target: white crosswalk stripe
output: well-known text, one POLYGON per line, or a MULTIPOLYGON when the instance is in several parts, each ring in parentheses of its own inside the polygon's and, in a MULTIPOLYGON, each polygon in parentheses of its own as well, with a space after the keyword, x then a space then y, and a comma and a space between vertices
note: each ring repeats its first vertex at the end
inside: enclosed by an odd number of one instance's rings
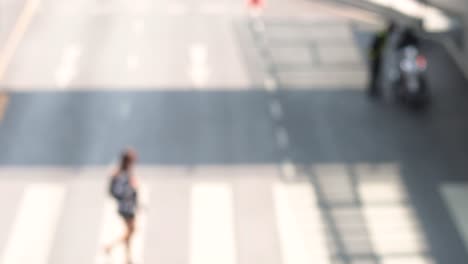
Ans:
POLYGON ((10 233, 8 242, 3 254, 1 264, 23 264, 30 263, 47 264, 55 232, 54 231, 62 208, 62 204, 65 194, 65 186, 58 184, 34 184, 26 188, 13 226, 10 233))
POLYGON ((234 232, 232 191, 227 184, 209 183, 197 183, 192 190, 191 227, 191 243, 190 264, 215 264, 219 263, 232 264, 236 264, 236 256, 234 232))
POLYGON ((316 197, 310 185, 306 183, 286 184, 279 183, 274 186, 274 202, 276 206, 276 215, 278 223, 278 228, 282 250, 283 264, 330 263, 324 236, 324 225, 322 222, 320 211, 316 204, 316 197))
POLYGON ((191 180, 187 179, 174 178, 169 181, 151 181, 149 186, 151 190, 150 202, 147 210, 148 220, 148 225, 146 229, 145 248, 145 263, 179 263, 183 264, 187 263, 188 258, 189 246, 188 236, 190 228, 190 194, 191 180))
MULTIPOLYGON (((340 212, 359 211, 366 221, 362 224, 370 231, 367 240, 372 241, 373 251, 387 261, 393 261, 392 252, 403 252, 411 259, 429 263, 422 254, 424 236, 418 231, 417 222, 410 206, 405 206, 405 194, 396 180, 391 180, 386 172, 381 178, 376 171, 357 170, 358 182, 356 190, 363 204, 360 208, 332 208, 322 207, 324 194, 315 191, 324 189, 323 181, 317 181, 319 189, 307 181, 283 182, 278 178, 268 178, 251 176, 244 178, 211 178, 209 170, 194 178, 181 177, 186 172, 165 170, 170 176, 152 178, 148 176, 163 173, 150 169, 142 173, 143 184, 139 196, 144 209, 138 214, 135 234, 132 240, 132 259, 136 264, 153 263, 209 264, 214 263, 238 264, 257 263, 288 264, 323 263, 334 263, 339 257, 329 230, 331 223, 324 221, 338 221, 340 212), (397 215, 399 219, 392 219, 392 226, 386 221, 390 215, 397 215), (395 235, 387 235, 391 230, 396 230, 395 235), (391 203, 383 208, 380 202, 391 203)), ((23 180, 6 184, 0 180, 0 199, 11 197, 22 198, 11 207, 4 202, 0 204, 7 213, 0 232, 0 257, 0 264, 23 264, 27 263, 52 264, 67 263, 124 264, 125 257, 123 245, 117 246, 108 257, 104 251, 104 246, 124 235, 124 223, 118 214, 115 201, 105 191, 107 179, 95 175, 107 175, 104 169, 80 172, 80 176, 71 180, 49 182, 50 178, 42 183, 32 183, 23 180)), ((343 239, 356 238, 337 222, 343 239)), ((326 176, 338 184, 332 170, 326 170, 326 176)), ((235 171, 242 174, 249 172, 235 171)), ((213 170, 217 174, 222 172, 213 170)))

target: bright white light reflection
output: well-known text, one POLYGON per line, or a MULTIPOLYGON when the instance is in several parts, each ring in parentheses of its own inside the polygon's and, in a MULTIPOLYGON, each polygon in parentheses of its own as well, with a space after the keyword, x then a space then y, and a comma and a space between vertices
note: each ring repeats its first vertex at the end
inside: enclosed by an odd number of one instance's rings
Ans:
POLYGON ((450 17, 444 14, 441 10, 415 0, 397 0, 399 1, 391 0, 367 0, 369 1, 382 6, 393 9, 408 16, 414 17, 423 20, 424 26, 426 30, 431 31, 444 31, 450 29, 452 23, 450 17))

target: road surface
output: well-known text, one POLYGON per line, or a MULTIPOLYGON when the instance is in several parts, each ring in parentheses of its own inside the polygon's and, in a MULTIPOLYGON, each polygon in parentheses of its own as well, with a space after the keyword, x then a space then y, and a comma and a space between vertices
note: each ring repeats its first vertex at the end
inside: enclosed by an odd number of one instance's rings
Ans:
POLYGON ((461 263, 468 258, 466 247, 468 229, 465 222, 467 191, 466 136, 468 131, 465 81, 440 46, 428 43, 425 47, 430 58, 430 84, 437 98, 426 113, 413 113, 391 102, 370 102, 363 93, 367 76, 363 54, 370 32, 379 24, 378 15, 324 1, 268 1, 262 17, 252 17, 242 1, 96 0, 29 0, 22 2, 7 1, 11 15, 1 34, 0 87, 7 92, 0 128, 0 264, 122 263, 121 248, 111 257, 103 257, 102 244, 120 233, 113 202, 106 194, 107 178, 123 147, 132 146, 139 152, 138 174, 143 180, 145 209, 141 213, 133 245, 136 263, 195 264, 409 263, 461 263))

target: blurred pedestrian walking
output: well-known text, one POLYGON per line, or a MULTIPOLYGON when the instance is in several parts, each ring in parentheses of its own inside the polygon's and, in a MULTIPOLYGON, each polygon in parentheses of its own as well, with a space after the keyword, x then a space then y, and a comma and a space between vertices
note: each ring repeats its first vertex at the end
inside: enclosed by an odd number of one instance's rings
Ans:
POLYGON ((369 50, 369 61, 370 75, 370 79, 368 87, 368 94, 373 97, 380 96, 380 86, 379 82, 383 61, 384 50, 392 33, 395 31, 397 26, 395 22, 390 22, 387 27, 383 30, 375 34, 371 43, 369 50))
POLYGON ((120 164, 119 166, 111 176, 110 187, 110 194, 115 198, 118 205, 118 213, 124 221, 126 229, 124 234, 113 242, 105 246, 106 253, 110 254, 113 248, 122 242, 125 246, 126 256, 126 261, 128 264, 132 263, 131 256, 131 240, 135 230, 135 220, 137 216, 138 206, 138 198, 139 182, 134 172, 134 166, 137 156, 136 152, 132 149, 126 149, 122 154, 120 164))

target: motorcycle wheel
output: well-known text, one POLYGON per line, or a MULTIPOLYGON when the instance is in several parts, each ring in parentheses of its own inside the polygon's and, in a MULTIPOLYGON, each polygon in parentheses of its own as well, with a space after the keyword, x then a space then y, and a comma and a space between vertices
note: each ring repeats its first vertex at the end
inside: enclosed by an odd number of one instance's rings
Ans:
POLYGON ((404 100, 407 106, 413 110, 424 110, 428 107, 430 102, 430 98, 428 90, 427 85, 424 79, 420 79, 420 87, 422 87, 421 91, 420 91, 416 94, 411 95, 407 94, 404 98, 404 100))

